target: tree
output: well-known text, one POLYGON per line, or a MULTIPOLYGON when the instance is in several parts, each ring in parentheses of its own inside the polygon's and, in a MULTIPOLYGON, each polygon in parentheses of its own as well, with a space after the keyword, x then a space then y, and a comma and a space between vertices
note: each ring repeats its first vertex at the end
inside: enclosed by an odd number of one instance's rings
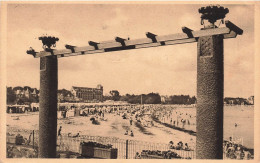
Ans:
POLYGON ((121 96, 119 100, 122 101, 128 101, 129 97, 125 96, 121 96))
POLYGON ((159 94, 157 93, 150 93, 146 95, 144 95, 145 101, 144 103, 147 104, 160 104, 161 102, 161 98, 159 94))
POLYGON ((69 95, 71 98, 73 95, 71 92, 71 91, 64 89, 60 89, 62 90, 58 90, 58 93, 62 94, 65 98, 66 97, 69 95))
POLYGON ((196 98, 195 96, 191 97, 188 95, 172 95, 174 96, 170 96, 170 103, 173 104, 195 104, 196 102, 196 98))
POLYGON ((18 87, 14 87, 13 90, 15 92, 18 90, 23 90, 23 87, 17 86, 18 87))
POLYGON ((33 89, 32 88, 28 86, 24 86, 23 90, 30 90, 28 91, 33 92, 33 89))
POLYGON ((120 93, 116 90, 112 90, 108 93, 110 93, 112 97, 112 100, 117 101, 120 99, 120 93))
POLYGON ((7 104, 14 104, 16 100, 16 96, 12 88, 13 87, 7 87, 7 104))
POLYGON ((141 104, 141 98, 144 105, 145 104, 160 104, 161 102, 161 98, 159 94, 155 93, 151 93, 147 94, 137 95, 131 94, 133 95, 127 94, 123 96, 120 96, 120 101, 127 101, 128 103, 135 104, 141 104))

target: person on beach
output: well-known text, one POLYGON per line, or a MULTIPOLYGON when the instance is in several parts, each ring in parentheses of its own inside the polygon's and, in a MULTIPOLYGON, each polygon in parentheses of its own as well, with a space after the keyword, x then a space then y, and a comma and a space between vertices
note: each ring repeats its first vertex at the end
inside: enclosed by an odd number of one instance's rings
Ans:
POLYGON ((136 152, 135 159, 141 159, 141 154, 140 156, 139 152, 136 152))
POLYGON ((175 149, 174 143, 175 142, 171 141, 169 143, 169 148, 171 149, 175 149))
POLYGON ((130 136, 134 137, 132 136, 134 136, 132 129, 131 132, 130 136))
POLYGON ((235 149, 233 144, 230 144, 227 150, 227 153, 228 157, 233 159, 234 157, 235 159, 235 149))
POLYGON ((58 131, 58 137, 62 137, 61 133, 62 127, 61 125, 58 131))
POLYGON ((128 131, 127 129, 124 135, 128 135, 128 131))
POLYGON ((65 110, 64 113, 63 117, 66 118, 67 114, 66 116, 67 113, 67 110, 65 110))
POLYGON ((133 119, 132 121, 132 117, 130 117, 130 125, 132 125, 133 119))
POLYGON ((228 147, 233 145, 234 143, 231 136, 230 138, 229 136, 229 139, 227 143, 228 147))
POLYGON ((241 156, 241 149, 239 145, 235 151, 236 160, 237 159, 241 160, 239 159, 241 159, 240 154, 241 156))
POLYGON ((30 145, 31 139, 31 137, 32 133, 30 133, 27 143, 27 145, 30 145))
POLYGON ((186 127, 185 126, 186 120, 182 119, 181 120, 182 124, 182 128, 186 127))
POLYGON ((61 148, 62 140, 62 134, 61 133, 62 127, 61 125, 58 131, 57 138, 58 141, 59 139, 59 143, 56 144, 60 147, 58 148, 61 148))
POLYGON ((185 150, 186 151, 190 151, 190 149, 187 143, 185 143, 184 151, 185 150))
POLYGON ((183 148, 183 144, 181 140, 177 145, 176 149, 178 150, 182 150, 183 148))
POLYGON ((241 148, 240 157, 241 161, 242 160, 245 158, 245 154, 243 148, 241 148))

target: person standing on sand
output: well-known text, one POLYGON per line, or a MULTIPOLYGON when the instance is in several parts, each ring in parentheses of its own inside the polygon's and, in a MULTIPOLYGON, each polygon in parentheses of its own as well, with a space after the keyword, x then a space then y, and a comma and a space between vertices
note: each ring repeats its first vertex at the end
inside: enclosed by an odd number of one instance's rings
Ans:
POLYGON ((30 145, 31 139, 31 137, 32 133, 30 133, 27 143, 27 145, 30 145))
POLYGON ((132 125, 133 119, 132 121, 132 117, 130 117, 130 125, 132 125))
POLYGON ((58 136, 61 136, 61 131, 62 127, 61 125, 58 131, 58 136))
POLYGON ((134 136, 132 129, 131 132, 130 136, 134 137, 132 136, 134 136))
POLYGON ((59 146, 61 145, 62 140, 61 129, 62 131, 62 127, 61 125, 58 131, 58 140, 60 141, 59 146))

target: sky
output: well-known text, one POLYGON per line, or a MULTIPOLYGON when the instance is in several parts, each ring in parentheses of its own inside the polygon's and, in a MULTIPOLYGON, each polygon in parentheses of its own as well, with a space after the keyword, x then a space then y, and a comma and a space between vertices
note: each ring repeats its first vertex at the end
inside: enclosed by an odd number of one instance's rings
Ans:
MULTIPOLYGON (((164 35, 178 33, 182 32, 181 27, 185 26, 194 30, 198 30, 203 27, 200 24, 200 15, 197 10, 204 5, 160 4, 80 4, 8 4, 7 13, 7 86, 29 86, 39 88, 40 83, 39 60, 25 53, 31 46, 37 51, 42 51, 42 44, 37 38, 45 34, 60 37, 56 49, 65 49, 65 44, 79 46, 87 46, 89 40, 98 42, 109 40, 113 40, 116 36, 131 39, 146 38, 145 33, 150 32, 160 35, 164 35)), ((58 85, 59 89, 71 89, 72 86, 95 87, 99 84, 103 85, 105 95, 111 90, 118 90, 121 95, 128 93, 131 94, 137 94, 155 92, 164 95, 183 94, 196 95, 197 49, 196 43, 150 48, 86 55, 61 58, 58 61, 58 85)), ((244 30, 243 35, 232 39, 228 39, 224 41, 224 97, 243 97, 247 98, 254 94, 254 5, 223 5, 230 10, 225 20, 229 20, 244 30)))

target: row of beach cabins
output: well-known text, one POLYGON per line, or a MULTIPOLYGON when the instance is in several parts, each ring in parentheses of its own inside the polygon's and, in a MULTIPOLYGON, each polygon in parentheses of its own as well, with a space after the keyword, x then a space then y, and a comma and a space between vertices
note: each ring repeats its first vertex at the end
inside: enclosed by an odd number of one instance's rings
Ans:
MULTIPOLYGON (((78 116, 96 112, 105 111, 105 112, 116 111, 116 110, 125 108, 134 107, 134 104, 120 103, 58 103, 58 105, 57 114, 58 118, 64 118, 74 116, 78 116)), ((21 113, 35 112, 39 111, 39 103, 32 103, 29 105, 7 105, 6 110, 6 112, 11 114, 14 113, 21 113)))

